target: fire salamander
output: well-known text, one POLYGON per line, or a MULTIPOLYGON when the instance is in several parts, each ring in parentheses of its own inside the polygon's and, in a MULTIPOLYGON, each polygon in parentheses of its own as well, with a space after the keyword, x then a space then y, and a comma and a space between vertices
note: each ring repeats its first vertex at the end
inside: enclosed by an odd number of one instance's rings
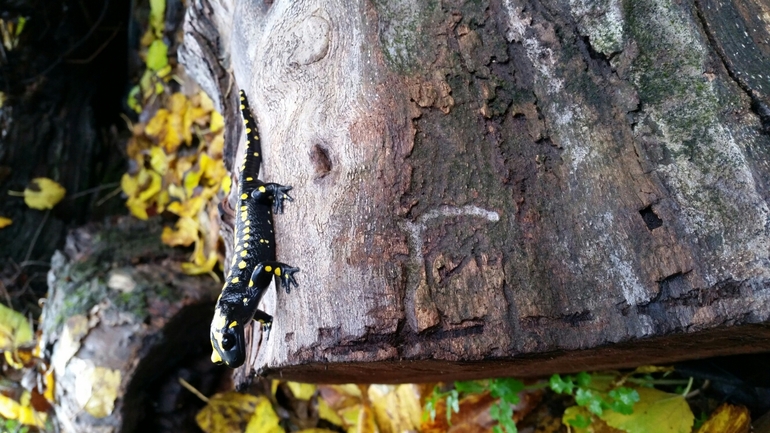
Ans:
POLYGON ((300 270, 276 261, 275 240, 272 224, 272 213, 282 213, 284 200, 293 201, 288 192, 292 187, 271 183, 263 183, 257 178, 262 160, 260 142, 257 132, 257 126, 250 112, 245 94, 240 91, 240 106, 247 136, 246 152, 239 176, 240 189, 234 235, 234 250, 232 262, 221 294, 217 302, 210 330, 210 336, 213 349, 211 360, 218 365, 223 363, 232 368, 238 367, 244 363, 246 351, 243 327, 253 318, 261 323, 267 339, 273 318, 269 314, 256 308, 274 277, 289 293, 292 286, 298 286, 293 274, 300 270))

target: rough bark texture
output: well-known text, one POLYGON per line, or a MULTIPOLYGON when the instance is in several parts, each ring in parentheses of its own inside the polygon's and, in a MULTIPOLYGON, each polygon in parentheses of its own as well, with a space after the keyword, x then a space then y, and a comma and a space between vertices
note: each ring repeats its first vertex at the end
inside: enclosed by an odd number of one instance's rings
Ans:
MULTIPOLYGON (((507 375, 531 375, 679 360, 709 355, 768 350, 770 301, 769 139, 766 126, 769 84, 767 5, 758 1, 581 0, 383 1, 197 1, 189 12, 185 42, 189 48, 202 21, 208 23, 208 58, 222 63, 191 71, 221 101, 232 101, 236 86, 245 89, 260 125, 265 161, 261 178, 292 185, 295 202, 275 220, 279 259, 301 268, 300 287, 290 294, 271 292, 264 308, 275 316, 275 328, 247 369, 312 381, 410 381, 507 375), (235 84, 214 77, 232 67, 235 84)), ((243 142, 238 126, 231 128, 230 143, 243 142)))

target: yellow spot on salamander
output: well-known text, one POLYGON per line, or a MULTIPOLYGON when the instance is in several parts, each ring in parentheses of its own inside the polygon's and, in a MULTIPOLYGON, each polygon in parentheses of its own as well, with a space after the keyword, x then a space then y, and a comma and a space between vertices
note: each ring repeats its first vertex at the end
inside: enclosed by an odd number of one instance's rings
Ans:
POLYGON ((233 321, 233 323, 232 321, 228 327, 230 328, 233 328, 237 326, 238 325, 237 321, 233 321))
POLYGON ((264 186, 260 186, 259 188, 259 192, 264 193, 266 192, 266 188, 264 186))
POLYGON ((246 227, 243 229, 243 233, 246 234, 250 233, 250 227, 246 227))
POLYGON ((253 280, 250 280, 248 286, 249 287, 253 287, 254 283, 253 280))
POLYGON ((240 107, 241 110, 245 110, 245 105, 243 104, 241 104, 240 107))
POLYGON ((221 363, 223 361, 221 357, 217 351, 215 350, 212 351, 211 359, 212 363, 217 364, 221 363))
POLYGON ((241 260, 238 264, 238 268, 240 269, 244 269, 247 265, 245 261, 241 260))
POLYGON ((250 235, 248 234, 247 234, 243 236, 242 240, 244 240, 245 241, 250 239, 250 235))
POLYGON ((253 156, 256 157, 260 156, 259 155, 259 153, 257 152, 253 152, 253 156))
POLYGON ((240 208, 241 211, 245 211, 247 210, 247 206, 246 205, 242 205, 240 208))
POLYGON ((268 265, 269 266, 265 266, 265 271, 270 272, 272 272, 272 267, 268 265))
POLYGON ((247 193, 243 193, 242 195, 241 193, 241 199, 246 199, 248 198, 248 194, 247 193))
POLYGON ((240 254, 241 257, 246 257, 248 253, 245 249, 244 252, 243 250, 240 254))
POLYGON ((253 181, 253 177, 247 177, 246 180, 249 181, 253 181))
POLYGON ((244 225, 246 226, 249 226, 250 225, 250 221, 247 219, 248 220, 244 221, 244 225))
POLYGON ((212 322, 212 327, 215 329, 223 329, 226 323, 226 319, 219 309, 218 308, 215 312, 215 316, 212 322))
POLYGON ((252 132, 251 128, 246 128, 246 133, 250 133, 252 132))
POLYGON ((279 277, 280 277, 282 272, 280 267, 276 267, 275 271, 274 272, 275 275, 279 277))
POLYGON ((243 300, 242 301, 244 305, 247 305, 248 303, 248 298, 243 298, 243 300))
MULTIPOLYGON (((232 279, 231 282, 232 283, 234 284, 240 282, 239 277, 236 277, 232 279)), ((244 252, 245 254, 245 251, 244 252)))
POLYGON ((241 218, 241 220, 246 221, 248 219, 248 215, 246 211, 242 212, 240 216, 241 218))

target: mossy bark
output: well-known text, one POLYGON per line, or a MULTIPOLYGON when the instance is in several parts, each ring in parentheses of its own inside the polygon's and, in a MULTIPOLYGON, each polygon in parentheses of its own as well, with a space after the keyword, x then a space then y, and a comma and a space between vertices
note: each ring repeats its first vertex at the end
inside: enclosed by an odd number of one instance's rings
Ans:
MULTIPOLYGON (((265 157, 261 178, 294 186, 295 202, 275 219, 279 259, 301 268, 300 289, 267 297, 265 309, 276 317, 270 340, 262 342, 246 370, 312 381, 419 381, 522 374, 530 375, 671 361, 708 355, 766 350, 770 312, 770 212, 768 208, 770 144, 765 122, 765 86, 754 69, 770 70, 767 55, 729 57, 739 47, 730 39, 733 32, 713 23, 726 15, 737 19, 750 36, 741 42, 750 53, 763 53, 768 24, 748 13, 759 5, 738 0, 714 6, 709 1, 619 0, 560 2, 526 0, 322 2, 199 2, 188 14, 189 30, 206 21, 217 35, 214 57, 231 66, 234 76, 212 90, 225 105, 234 103, 234 89, 245 89, 260 125, 265 157)), ((243 142, 239 126, 232 127, 228 139, 233 150, 243 142)), ((212 82, 211 67, 195 70, 204 82, 212 82)))

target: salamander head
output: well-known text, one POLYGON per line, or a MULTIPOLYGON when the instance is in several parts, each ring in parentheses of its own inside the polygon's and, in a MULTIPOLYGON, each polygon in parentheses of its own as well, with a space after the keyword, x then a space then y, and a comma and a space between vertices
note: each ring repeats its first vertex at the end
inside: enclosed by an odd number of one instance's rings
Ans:
POLYGON ((215 311, 210 330, 211 343, 213 348, 211 359, 215 364, 224 364, 232 368, 236 368, 242 365, 245 360, 245 348, 244 327, 242 322, 228 318, 223 311, 221 303, 218 303, 215 311))

